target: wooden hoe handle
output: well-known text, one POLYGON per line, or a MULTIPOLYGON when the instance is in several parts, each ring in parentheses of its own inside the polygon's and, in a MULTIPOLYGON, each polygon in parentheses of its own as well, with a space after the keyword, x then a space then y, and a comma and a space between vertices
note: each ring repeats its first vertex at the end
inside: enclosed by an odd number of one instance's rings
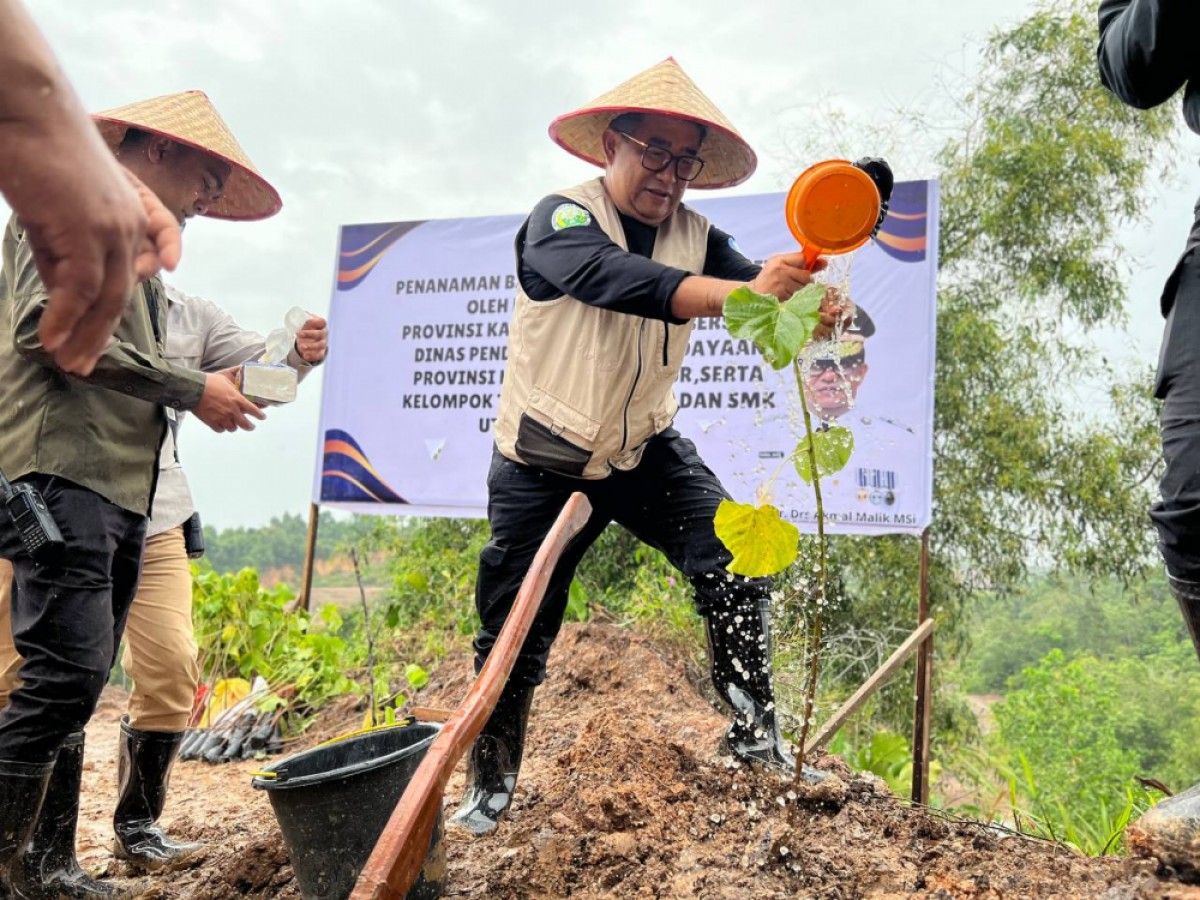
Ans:
POLYGON ((500 696, 543 599, 551 576, 565 548, 584 526, 591 515, 591 505, 582 493, 573 493, 544 540, 519 591, 512 608, 485 663, 467 695, 434 740, 385 827, 350 896, 352 900, 402 900, 421 872, 436 822, 441 813, 443 793, 456 764, 482 730, 500 696))

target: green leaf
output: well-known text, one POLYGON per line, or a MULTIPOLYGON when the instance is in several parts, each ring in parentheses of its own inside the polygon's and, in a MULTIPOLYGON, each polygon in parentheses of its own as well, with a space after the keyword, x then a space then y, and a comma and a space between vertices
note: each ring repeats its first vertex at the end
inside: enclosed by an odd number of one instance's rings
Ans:
POLYGON ((786 568, 797 557, 799 532, 795 526, 782 520, 777 509, 769 504, 759 507, 723 499, 714 518, 714 525, 717 536, 735 557, 727 568, 732 574, 753 577, 774 575, 786 568))
MULTIPOLYGON (((845 467, 853 451, 854 441, 853 433, 845 426, 833 426, 826 430, 815 432, 811 435, 818 473, 821 477, 838 472, 845 467)), ((797 447, 793 455, 793 460, 798 473, 805 482, 811 484, 813 480, 807 435, 797 447)))
POLYGON ((341 628, 343 620, 336 605, 329 603, 322 606, 318 612, 319 618, 332 630, 337 630, 341 628))
POLYGON ((810 284, 782 304, 772 295, 758 293, 746 286, 739 287, 728 296, 724 305, 724 314, 728 330, 733 336, 753 341, 773 368, 780 369, 791 363, 804 345, 808 342, 819 322, 819 309, 824 296, 824 286, 810 284))
POLYGON ((411 589, 421 593, 427 593, 429 590, 429 582, 427 577, 424 573, 416 572, 406 572, 401 576, 401 580, 404 585, 411 589))
POLYGON ((578 622, 586 622, 590 616, 587 593, 579 579, 575 577, 570 584, 567 607, 565 613, 565 621, 578 622))
POLYGON ((429 680, 429 675, 422 667, 416 664, 411 663, 405 666, 404 674, 410 685, 415 689, 419 689, 425 686, 429 680))

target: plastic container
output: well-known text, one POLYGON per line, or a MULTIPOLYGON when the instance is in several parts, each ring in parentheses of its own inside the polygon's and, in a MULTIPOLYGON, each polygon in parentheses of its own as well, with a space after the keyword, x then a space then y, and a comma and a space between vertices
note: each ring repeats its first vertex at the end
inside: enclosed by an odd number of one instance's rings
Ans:
MULTIPOLYGON (((253 779, 252 786, 267 792, 287 846, 302 896, 308 900, 346 900, 399 800, 441 727, 431 723, 412 723, 368 731, 331 742, 281 760, 253 779)), ((405 900, 430 900, 442 896, 446 871, 445 849, 442 843, 442 824, 439 816, 421 875, 405 900)))
POLYGON ((862 246, 869 238, 878 220, 881 203, 879 192, 869 174, 844 160, 829 160, 811 166, 797 178, 790 189, 785 202, 785 216, 790 231, 802 247, 809 266, 819 255, 844 253, 862 246))

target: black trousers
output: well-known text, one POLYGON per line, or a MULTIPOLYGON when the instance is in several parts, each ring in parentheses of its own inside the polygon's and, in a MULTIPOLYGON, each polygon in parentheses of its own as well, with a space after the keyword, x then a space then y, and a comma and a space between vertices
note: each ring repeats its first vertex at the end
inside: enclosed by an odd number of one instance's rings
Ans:
POLYGON ((1161 430, 1166 467, 1161 483, 1161 500, 1152 506, 1151 517, 1159 533, 1159 546, 1170 574, 1179 579, 1200 582, 1200 252, 1193 250, 1184 256, 1168 284, 1167 292, 1175 295, 1167 320, 1159 363, 1156 393, 1164 402, 1161 418, 1161 430))
POLYGON ((25 660, 20 672, 21 686, 11 694, 9 704, 0 714, 0 759, 36 763, 53 761, 64 737, 83 728, 92 715, 113 663, 140 574, 146 519, 114 505, 96 493, 59 477, 35 475, 25 478, 40 490, 67 543, 64 559, 55 565, 40 565, 25 554, 8 516, 0 512, 0 557, 13 561, 12 628, 15 647, 25 660))
POLYGON ((515 683, 538 685, 545 679, 547 655, 561 627, 571 581, 580 559, 609 523, 616 521, 643 542, 661 551, 694 587, 697 609, 703 616, 768 596, 770 580, 730 576, 725 567, 733 558, 715 534, 712 520, 721 501, 730 497, 712 471, 702 461, 693 443, 669 428, 649 441, 640 464, 630 472, 617 471, 602 481, 575 479, 516 463, 494 450, 488 480, 491 539, 481 552, 475 599, 482 623, 474 643, 477 672, 492 649, 535 554, 570 494, 579 490, 588 496, 594 511, 585 528, 569 546, 552 575, 548 590, 509 679, 515 683))

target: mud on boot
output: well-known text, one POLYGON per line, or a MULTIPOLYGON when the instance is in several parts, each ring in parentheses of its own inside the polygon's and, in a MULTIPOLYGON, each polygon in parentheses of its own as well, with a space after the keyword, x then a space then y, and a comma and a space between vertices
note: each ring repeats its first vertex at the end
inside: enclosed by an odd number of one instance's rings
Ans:
POLYGON ((465 794, 459 807, 447 823, 479 836, 497 830, 500 819, 511 804, 523 753, 526 731, 534 688, 508 682, 488 721, 472 746, 469 758, 465 794))
POLYGON ((21 851, 27 844, 38 817, 54 766, 54 762, 37 764, 14 760, 0 760, 0 900, 16 896, 11 876, 21 851))
POLYGON ((36 823, 24 849, 10 866, 10 875, 15 897, 25 900, 85 900, 89 898, 133 898, 143 890, 144 886, 125 886, 92 878, 80 866, 76 858, 75 844, 80 798, 84 750, 84 733, 76 732, 68 735, 59 751, 36 823))
MULTIPOLYGON (((712 678, 715 689, 733 712, 733 720, 721 743, 721 750, 750 765, 770 769, 791 776, 795 775, 795 757, 778 728, 771 671, 771 652, 769 622, 769 600, 762 598, 709 612, 705 619, 709 646, 712 678)), ((823 781, 829 776, 805 765, 802 770, 804 780, 814 785, 823 781)))
POLYGON ((119 798, 114 817, 115 838, 113 851, 116 858, 125 861, 136 871, 149 872, 187 864, 203 850, 204 844, 171 840, 156 824, 164 806, 172 767, 183 737, 183 733, 161 733, 141 731, 131 727, 127 717, 123 717, 121 725, 119 766, 118 770, 119 798))

